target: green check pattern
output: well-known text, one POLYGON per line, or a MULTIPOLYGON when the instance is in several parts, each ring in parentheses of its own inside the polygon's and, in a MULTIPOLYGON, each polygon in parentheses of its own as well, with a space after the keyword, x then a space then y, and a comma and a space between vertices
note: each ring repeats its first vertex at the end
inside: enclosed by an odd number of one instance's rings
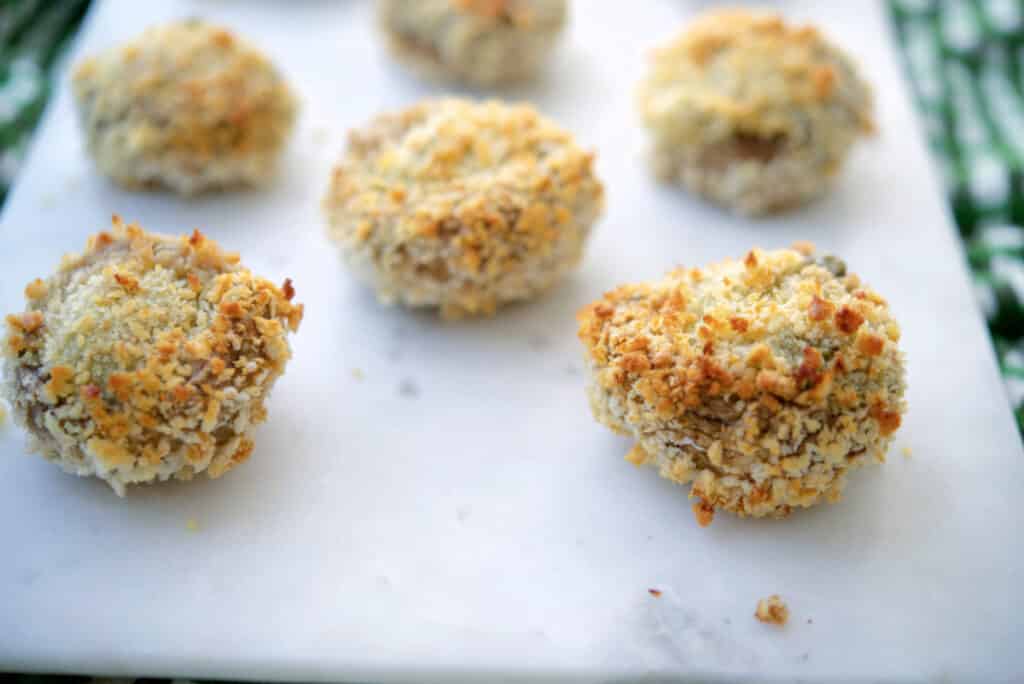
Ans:
POLYGON ((89 0, 0 0, 0 205, 3 200, 24 156, 28 141, 41 115, 52 87, 52 76, 56 62, 75 33, 89 5, 89 0))
MULTIPOLYGON (((888 0, 889 13, 931 149, 942 172, 953 213, 962 237, 980 305, 985 314, 1019 425, 1024 432, 1024 0, 888 0)), ((54 67, 79 26, 91 0, 0 0, 0 204, 16 173, 54 83, 54 67)), ((0 684, 95 684, 133 681, 9 674, 0 674, 0 684)))
POLYGON ((1024 2, 1017 0, 891 0, 889 5, 892 22, 928 139, 940 168, 973 276, 977 298, 987 320, 1019 426, 1024 432, 1024 2))

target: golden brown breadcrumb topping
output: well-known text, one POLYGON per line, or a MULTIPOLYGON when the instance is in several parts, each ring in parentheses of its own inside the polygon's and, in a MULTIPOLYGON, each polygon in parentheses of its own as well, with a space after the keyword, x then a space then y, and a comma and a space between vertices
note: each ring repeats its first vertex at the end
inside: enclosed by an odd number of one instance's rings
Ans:
POLYGON ((664 476, 681 483, 694 482, 690 495, 700 499, 693 511, 702 526, 710 522, 715 507, 747 515, 785 515, 794 506, 810 506, 822 497, 837 500, 847 471, 870 458, 880 462, 905 409, 903 356, 896 345, 901 334, 883 299, 862 285, 855 274, 836 276, 820 261, 794 250, 762 251, 754 248, 741 260, 727 261, 701 269, 678 268, 661 281, 621 286, 579 311, 579 333, 593 377, 591 398, 596 417, 618 431, 633 435, 638 443, 626 458, 635 464, 654 463, 664 476))
MULTIPOLYGON (((729 128, 756 135, 760 139, 801 134, 812 120, 828 115, 829 106, 851 99, 846 91, 856 79, 849 61, 813 27, 787 24, 778 14, 753 12, 742 9, 727 9, 708 12, 699 16, 674 40, 654 52, 651 72, 643 90, 644 113, 654 117, 677 97, 690 100, 692 107, 717 120, 729 122, 729 128)), ((866 131, 873 128, 869 98, 863 98, 855 112, 859 123, 866 131)))
POLYGON ((112 230, 91 236, 83 253, 65 256, 56 275, 27 285, 28 310, 7 317, 5 390, 18 418, 34 436, 36 449, 83 474, 105 476, 119 492, 125 483, 173 476, 184 480, 203 470, 215 478, 247 458, 254 448, 247 429, 265 418, 264 398, 291 355, 285 334, 298 328, 304 308, 291 302, 294 291, 289 280, 282 289, 242 268, 237 254, 227 252, 198 232, 178 238, 149 233, 114 216, 112 230))
POLYGON ((452 5, 461 11, 476 15, 482 18, 507 21, 517 25, 523 25, 528 24, 531 14, 528 6, 513 0, 453 0, 452 5))
POLYGON ((579 149, 570 134, 528 106, 446 99, 426 101, 395 114, 380 115, 367 129, 352 131, 346 158, 336 167, 324 205, 331 223, 330 235, 346 249, 367 251, 390 281, 408 281, 400 286, 407 291, 420 287, 420 281, 445 284, 446 293, 439 303, 445 316, 492 312, 501 300, 500 281, 560 252, 570 242, 573 264, 579 255, 578 245, 603 205, 603 187, 593 174, 594 154, 579 149))
MULTIPOLYGON (((73 85, 90 148, 103 170, 128 186, 158 180, 144 177, 150 164, 165 164, 165 173, 204 175, 207 165, 246 160, 251 166, 239 172, 251 181, 266 174, 291 130, 297 107, 290 89, 263 54, 225 28, 193 20, 152 27, 132 41, 83 60, 74 70, 73 85)), ((172 178, 167 183, 174 185, 179 182, 172 178)))

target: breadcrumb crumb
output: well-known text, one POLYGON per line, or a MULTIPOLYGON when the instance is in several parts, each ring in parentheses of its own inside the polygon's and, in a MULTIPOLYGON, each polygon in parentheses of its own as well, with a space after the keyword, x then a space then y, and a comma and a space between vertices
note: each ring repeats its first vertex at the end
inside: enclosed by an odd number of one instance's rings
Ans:
POLYGON ((908 459, 912 457, 912 451, 910 447, 903 447, 901 450, 902 455, 906 458, 908 458, 908 459))
POLYGON ((784 626, 788 620, 789 616, 789 610, 787 606, 777 594, 758 601, 757 607, 754 615, 761 622, 780 626, 784 626))
POLYGON ((7 414, 7 410, 6 406, 4 402, 0 401, 0 427, 4 427, 6 423, 7 414))
POLYGON ((185 526, 187 530, 191 532, 195 532, 199 530, 199 525, 198 521, 194 518, 189 518, 186 522, 185 526))
POLYGON ((714 513, 714 507, 710 505, 703 500, 700 500, 692 504, 692 509, 699 526, 706 527, 713 521, 714 513))
POLYGON ((364 372, 359 368, 353 368, 351 372, 353 378, 358 381, 362 381, 365 377, 364 372))

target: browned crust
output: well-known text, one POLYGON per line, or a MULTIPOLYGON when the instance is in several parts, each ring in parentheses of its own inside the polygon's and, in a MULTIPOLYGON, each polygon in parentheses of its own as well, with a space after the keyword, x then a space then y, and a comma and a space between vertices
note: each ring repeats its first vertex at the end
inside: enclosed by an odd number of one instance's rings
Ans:
POLYGON ((880 462, 905 409, 903 357, 897 346, 900 331, 883 298, 862 287, 856 275, 835 276, 805 253, 789 250, 766 252, 754 249, 743 258, 700 269, 677 269, 661 281, 620 286, 579 310, 579 333, 593 377, 591 395, 596 417, 617 430, 627 427, 639 440, 628 460, 656 465, 665 477, 693 485, 694 512, 701 525, 709 523, 716 507, 747 515, 785 515, 794 507, 838 499, 848 469, 866 462, 869 457, 880 462))
POLYGON ((7 317, 6 360, 14 382, 5 387, 23 423, 51 438, 78 436, 74 446, 61 442, 80 458, 87 453, 99 461, 103 469, 136 472, 157 467, 170 453, 186 453, 189 464, 182 477, 205 468, 213 478, 246 459, 253 449, 246 426, 264 420, 263 398, 291 355, 285 334, 298 329, 304 308, 290 301, 295 292, 288 281, 284 290, 242 268, 237 254, 226 252, 199 232, 176 238, 149 233, 114 216, 112 230, 91 236, 83 254, 65 256, 58 273, 45 281, 36 279, 27 288, 30 310, 7 317), (87 277, 91 294, 87 301, 67 299, 70 288, 79 288, 87 277), (234 416, 232 411, 244 404, 244 416, 234 416), (231 452, 213 458, 228 445, 231 452))

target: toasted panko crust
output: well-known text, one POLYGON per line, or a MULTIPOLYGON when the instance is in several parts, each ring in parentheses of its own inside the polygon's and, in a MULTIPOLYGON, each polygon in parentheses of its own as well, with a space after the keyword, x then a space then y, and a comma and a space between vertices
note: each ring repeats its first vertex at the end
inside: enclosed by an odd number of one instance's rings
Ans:
POLYGON ((764 214, 802 204, 825 191, 858 135, 873 130, 871 92, 848 57, 812 27, 789 25, 779 15, 735 9, 710 11, 698 17, 682 34, 654 52, 648 76, 640 83, 638 100, 644 123, 653 137, 653 165, 658 176, 677 183, 720 204, 746 214, 764 214))
POLYGON ((402 111, 378 116, 365 128, 351 132, 346 156, 334 170, 324 204, 330 235, 355 273, 374 287, 382 301, 439 308, 444 318, 493 313, 499 304, 529 298, 549 288, 579 261, 586 237, 603 208, 604 188, 593 172, 593 154, 579 149, 570 134, 526 105, 445 99, 427 100, 402 111))
POLYGON ((225 28, 190 19, 150 28, 132 41, 83 60, 73 72, 73 89, 88 148, 103 173, 128 188, 165 187, 183 194, 265 183, 272 174, 283 147, 292 130, 297 108, 294 95, 279 73, 263 54, 225 28))
POLYGON ((794 508, 839 500, 848 470, 883 458, 906 409, 904 360, 897 343, 901 334, 884 301, 833 257, 814 259, 811 246, 802 244, 800 250, 750 251, 744 259, 714 264, 704 269, 677 269, 659 281, 621 286, 579 311, 579 332, 591 378, 589 396, 596 419, 637 441, 627 460, 656 466, 662 476, 681 484, 693 483, 694 512, 700 525, 710 524, 715 508, 747 516, 785 516, 794 508))
POLYGON ((536 73, 554 47, 565 25, 568 11, 567 0, 377 0, 378 21, 393 55, 406 66, 428 78, 457 81, 484 87, 527 78, 536 73))
POLYGON ((265 419, 264 401, 291 354, 285 335, 298 329, 304 308, 292 302, 294 291, 289 280, 280 288, 240 266, 238 254, 226 253, 196 230, 191 236, 173 237, 149 233, 114 216, 112 230, 91 236, 83 253, 65 256, 56 274, 26 286, 27 309, 6 317, 7 333, 3 343, 4 371, 0 390, 12 407, 12 416, 30 433, 30 448, 75 474, 103 478, 121 495, 126 484, 187 478, 204 471, 213 479, 248 458, 254 447, 249 428, 265 419))

